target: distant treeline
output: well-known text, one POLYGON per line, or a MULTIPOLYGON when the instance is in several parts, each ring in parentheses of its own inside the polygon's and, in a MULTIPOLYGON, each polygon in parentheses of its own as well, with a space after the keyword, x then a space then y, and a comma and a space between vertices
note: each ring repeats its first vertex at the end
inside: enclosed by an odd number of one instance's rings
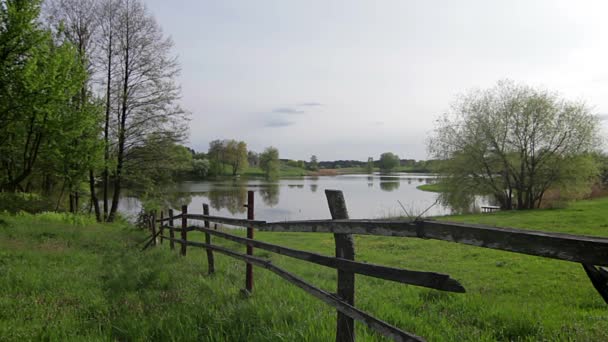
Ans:
MULTIPOLYGON (((410 172, 430 173, 434 171, 441 161, 437 160, 425 160, 405 159, 400 159, 400 165, 396 170, 406 170, 410 172)), ((368 165, 368 161, 348 160, 337 160, 333 161, 320 161, 318 164, 321 169, 331 169, 354 168, 364 168, 368 165)), ((375 168, 381 168, 381 160, 374 160, 373 164, 375 168)))

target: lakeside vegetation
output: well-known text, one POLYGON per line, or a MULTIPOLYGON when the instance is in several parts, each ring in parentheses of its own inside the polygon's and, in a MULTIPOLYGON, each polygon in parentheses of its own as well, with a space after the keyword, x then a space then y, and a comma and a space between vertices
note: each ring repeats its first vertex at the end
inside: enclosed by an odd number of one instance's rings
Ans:
MULTIPOLYGON (((142 253, 137 244, 146 234, 125 223, 99 224, 92 218, 67 214, 45 213, 37 215, 0 215, 0 294, 0 336, 9 341, 40 339, 63 340, 193 340, 212 341, 235 340, 266 341, 332 340, 335 329, 335 311, 266 271, 256 268, 255 294, 245 299, 240 293, 244 280, 244 265, 220 254, 216 258, 216 275, 207 276, 204 250, 191 248, 184 259, 165 244, 142 253)), ((357 260, 417 270, 432 271, 449 274, 465 286, 467 294, 453 294, 383 281, 363 276, 357 276, 357 306, 395 325, 435 341, 556 340, 604 340, 608 338, 608 318, 605 305, 578 264, 443 242, 400 238, 356 236, 357 260)), ((608 236, 604 213, 608 210, 608 198, 574 202, 566 209, 500 212, 492 214, 446 217, 441 219, 587 235, 608 236)), ((329 255, 333 254, 333 238, 331 234, 257 232, 256 239, 329 255)), ((256 250, 256 255, 267 259, 332 292, 335 284, 336 271, 256 250)), ((383 339, 357 323, 359 340, 374 341, 383 339)), ((225 243, 229 247, 240 250, 240 245, 225 243)), ((201 239, 201 234, 192 234, 192 238, 201 239)))
POLYGON ((416 188, 423 191, 440 193, 446 191, 446 189, 443 185, 436 183, 432 183, 428 184, 425 184, 417 186, 416 188))

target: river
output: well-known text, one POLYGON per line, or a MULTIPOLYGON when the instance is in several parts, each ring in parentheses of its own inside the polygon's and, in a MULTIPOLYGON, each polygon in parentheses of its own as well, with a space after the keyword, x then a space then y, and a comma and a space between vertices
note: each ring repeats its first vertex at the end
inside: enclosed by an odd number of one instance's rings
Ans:
MULTIPOLYGON (((343 190, 350 218, 383 218, 404 215, 406 210, 409 214, 416 216, 426 211, 425 216, 450 215, 451 209, 436 203, 437 194, 418 190, 417 186, 433 182, 435 175, 396 173, 394 174, 360 174, 282 179, 272 182, 261 179, 246 179, 242 178, 207 181, 188 181, 177 184, 176 192, 180 195, 173 201, 176 208, 181 204, 188 204, 190 213, 202 213, 202 203, 209 203, 212 215, 246 218, 247 191, 254 190, 255 204, 255 219, 270 221, 316 219, 331 219, 324 192, 325 189, 343 190)), ((139 198, 127 196, 122 197, 119 211, 132 219, 141 209, 139 198)))

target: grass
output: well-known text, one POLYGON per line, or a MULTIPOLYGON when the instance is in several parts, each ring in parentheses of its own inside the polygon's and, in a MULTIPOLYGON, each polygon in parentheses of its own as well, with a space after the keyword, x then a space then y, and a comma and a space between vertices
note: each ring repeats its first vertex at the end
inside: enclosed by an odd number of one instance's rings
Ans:
POLYGON ((417 186, 417 189, 424 191, 431 192, 442 192, 444 191, 443 187, 439 184, 435 183, 430 183, 432 184, 425 184, 417 186))
MULTIPOLYGON (((33 340, 190 340, 215 341, 325 341, 334 339, 335 313, 331 308, 265 270, 255 268, 255 293, 246 299, 239 292, 244 285, 244 265, 221 255, 216 256, 216 275, 207 276, 204 250, 191 248, 184 259, 165 244, 141 253, 135 245, 145 234, 124 224, 102 226, 85 219, 56 214, 11 216, 0 215, 0 339, 10 341, 33 340)), ((608 310, 579 265, 565 262, 444 242, 413 239, 356 236, 357 260, 411 269, 445 273, 460 281, 467 290, 467 294, 452 294, 389 282, 357 275, 357 306, 390 323, 433 341, 527 341, 550 340, 597 341, 608 339, 608 310)), ((608 236, 608 198, 577 202, 565 209, 448 217, 444 219, 587 235, 608 236)), ((256 239, 331 255, 335 249, 331 234, 283 233, 256 232, 256 239)), ((324 289, 335 291, 336 271, 256 250, 256 255, 267 258, 324 289)), ((375 341, 384 339, 357 323, 358 341, 375 341)), ((245 249, 231 242, 224 245, 240 250, 245 249)), ((191 238, 201 240, 201 234, 193 232, 191 238)))

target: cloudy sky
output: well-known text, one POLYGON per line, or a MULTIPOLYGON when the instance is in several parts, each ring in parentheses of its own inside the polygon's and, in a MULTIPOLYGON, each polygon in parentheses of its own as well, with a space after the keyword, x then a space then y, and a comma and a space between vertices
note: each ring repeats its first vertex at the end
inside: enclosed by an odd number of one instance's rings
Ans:
POLYGON ((474 88, 486 88, 505 78, 557 91, 569 99, 586 101, 598 115, 608 118, 608 1, 485 1, 451 1, 255 0, 204 0, 146 0, 148 7, 174 42, 182 67, 183 106, 192 112, 190 146, 199 151, 206 151, 209 141, 220 138, 234 138, 246 141, 251 149, 259 151, 270 145, 278 147, 283 158, 308 160, 315 153, 320 160, 377 158, 381 152, 391 151, 403 158, 425 159, 427 138, 438 115, 446 111, 457 95, 474 88))

